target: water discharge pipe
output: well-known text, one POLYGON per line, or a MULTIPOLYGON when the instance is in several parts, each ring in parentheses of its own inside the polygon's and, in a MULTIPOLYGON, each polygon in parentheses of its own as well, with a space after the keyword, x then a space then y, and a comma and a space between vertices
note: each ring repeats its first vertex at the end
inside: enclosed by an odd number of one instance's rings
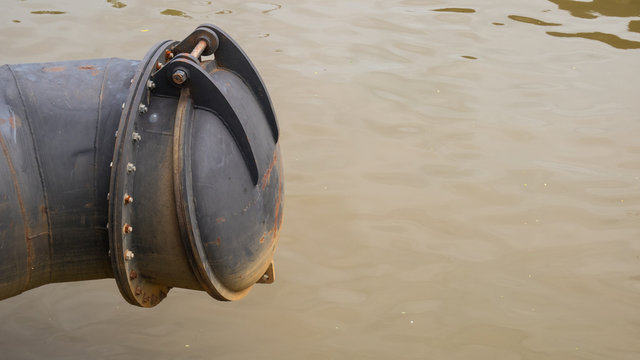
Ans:
POLYGON ((45 284, 114 277, 122 296, 131 304, 149 308, 159 303, 173 287, 202 290, 219 300, 235 300, 244 297, 255 283, 271 283, 274 279, 273 258, 282 219, 283 201, 283 180, 277 121, 265 85, 248 57, 224 31, 205 23, 181 41, 164 41, 155 45, 140 62, 116 58, 52 63, 5 65, 0 68, 0 286, 0 300, 45 284), (204 62, 201 55, 215 57, 204 62))

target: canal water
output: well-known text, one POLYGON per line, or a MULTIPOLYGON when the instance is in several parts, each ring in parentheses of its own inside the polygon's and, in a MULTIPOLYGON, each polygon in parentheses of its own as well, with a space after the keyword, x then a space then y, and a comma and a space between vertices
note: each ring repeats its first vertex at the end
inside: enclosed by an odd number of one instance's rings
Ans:
POLYGON ((286 184, 284 220, 276 258, 276 283, 256 286, 246 299, 232 303, 216 302, 202 292, 174 289, 160 305, 150 310, 129 306, 119 295, 114 279, 44 286, 0 303, 0 357, 4 359, 297 359, 639 359, 640 350, 640 0, 498 0, 487 2, 440 0, 337 1, 277 0, 267 2, 135 0, 85 1, 3 0, 0 15, 1 64, 113 57, 140 59, 153 44, 164 39, 181 39, 200 23, 215 23, 233 36, 251 57, 267 84, 280 122, 286 184))

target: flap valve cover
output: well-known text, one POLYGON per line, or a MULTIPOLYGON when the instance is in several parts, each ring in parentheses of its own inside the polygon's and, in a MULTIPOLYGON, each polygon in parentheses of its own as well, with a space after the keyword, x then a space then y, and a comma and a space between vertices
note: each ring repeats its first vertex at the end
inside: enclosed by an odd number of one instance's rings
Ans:
MULTIPOLYGON (((156 256, 172 246, 159 244, 161 234, 148 241, 134 231, 134 212, 157 212, 158 204, 151 198, 146 204, 126 202, 127 196, 134 196, 137 190, 145 200, 144 191, 157 183, 173 184, 169 189, 174 201, 177 235, 181 250, 166 256, 184 256, 200 288, 219 300, 234 300, 243 297, 255 282, 273 282, 273 256, 282 219, 283 197, 283 182, 277 123, 268 93, 257 71, 246 55, 230 37, 216 26, 206 24, 199 27, 182 42, 161 42, 149 52, 133 82, 131 92, 122 115, 114 158, 111 182, 110 217, 112 259, 120 290, 129 302, 142 306, 153 306, 163 298, 173 283, 145 276, 144 260, 138 260, 147 254, 156 256), (166 154, 162 163, 145 164, 144 154, 166 154), (214 55, 214 60, 202 61, 201 55, 214 55), (136 279, 131 279, 131 270, 136 270, 136 279), (140 171, 141 167, 150 168, 146 173, 140 171), (154 178, 143 175, 154 172, 154 178)), ((171 226, 171 219, 165 216, 155 227, 171 226)), ((155 197, 163 198, 159 185, 155 197)))

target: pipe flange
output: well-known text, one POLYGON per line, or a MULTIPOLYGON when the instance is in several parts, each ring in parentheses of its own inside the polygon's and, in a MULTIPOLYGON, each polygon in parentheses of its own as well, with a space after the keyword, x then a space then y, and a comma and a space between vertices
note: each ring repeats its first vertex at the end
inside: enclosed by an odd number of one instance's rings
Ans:
POLYGON ((111 174, 109 205, 109 228, 110 250, 114 275, 120 291, 124 298, 131 304, 143 307, 153 307, 166 297, 170 287, 149 281, 140 268, 140 257, 135 254, 140 253, 136 247, 139 242, 134 241, 136 236, 135 225, 133 221, 133 215, 136 208, 134 183, 136 172, 141 165, 136 163, 136 155, 142 139, 141 135, 136 131, 138 119, 150 109, 150 92, 154 89, 149 84, 151 72, 165 60, 167 49, 175 43, 171 41, 165 41, 156 45, 147 53, 133 79, 129 95, 125 103, 118 129, 111 174))

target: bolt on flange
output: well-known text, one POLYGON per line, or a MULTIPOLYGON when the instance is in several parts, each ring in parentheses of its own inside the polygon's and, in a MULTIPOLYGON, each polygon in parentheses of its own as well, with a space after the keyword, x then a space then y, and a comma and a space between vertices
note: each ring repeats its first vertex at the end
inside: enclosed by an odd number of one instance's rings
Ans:
POLYGON ((133 259, 134 257, 134 253, 130 250, 126 250, 124 255, 125 259, 125 260, 129 261, 133 259))
POLYGON ((172 75, 172 79, 174 83, 179 85, 182 84, 188 80, 188 76, 186 72, 184 70, 178 69, 172 75))

